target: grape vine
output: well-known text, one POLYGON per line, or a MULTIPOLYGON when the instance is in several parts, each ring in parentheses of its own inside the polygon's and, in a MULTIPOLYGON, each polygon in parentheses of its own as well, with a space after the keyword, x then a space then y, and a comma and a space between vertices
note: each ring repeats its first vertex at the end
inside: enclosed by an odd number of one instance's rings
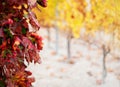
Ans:
MULTIPOLYGON (((32 77, 28 77, 32 75, 33 74, 29 71, 25 70, 27 66, 26 66, 24 62, 25 60, 29 63, 33 61, 35 62, 33 63, 40 63, 40 57, 38 53, 41 49, 42 51, 42 38, 34 32, 29 32, 29 28, 28 23, 30 23, 37 31, 40 27, 38 22, 37 22, 35 14, 31 11, 36 5, 36 0, 0 0, 0 7, 3 9, 0 9, 0 87, 31 87, 32 85, 31 83, 35 81, 36 80, 32 77)), ((38 0, 39 4, 44 7, 46 6, 46 0, 38 0)))

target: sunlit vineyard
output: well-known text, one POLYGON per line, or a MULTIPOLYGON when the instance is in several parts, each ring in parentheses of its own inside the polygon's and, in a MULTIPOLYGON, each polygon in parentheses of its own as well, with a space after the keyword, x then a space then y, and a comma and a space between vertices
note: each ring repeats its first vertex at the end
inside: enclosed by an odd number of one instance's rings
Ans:
POLYGON ((0 87, 31 87, 31 86, 36 87, 120 87, 120 0, 24 0, 10 0, 1 0, 0 7, 1 5, 0 16, 0 48, 1 50, 0 69, 2 69, 0 72, 0 87), (12 65, 18 67, 15 71, 11 66, 12 65), (36 78, 27 77, 32 75, 36 78), (25 60, 23 59, 20 60, 21 57, 25 58, 25 60), (37 62, 42 64, 33 64, 37 62), (8 64, 10 59, 11 65, 8 64), (15 58, 18 58, 17 63, 15 58), (26 70, 32 71, 32 73, 27 71, 26 70), (1 62, 5 60, 8 62, 1 62), (10 57, 15 57, 14 59, 10 57), (39 60, 41 56, 41 61, 39 60))
MULTIPOLYGON (((49 72, 49 77, 44 76, 45 82, 40 81, 42 85, 46 83, 47 84, 42 87, 47 87, 48 84, 51 87, 100 87, 98 86, 105 87, 120 87, 120 70, 118 70, 118 66, 120 69, 120 63, 119 65, 120 59, 120 20, 120 1, 118 0, 48 0, 47 2, 47 7, 45 8, 40 7, 37 3, 37 7, 33 10, 36 14, 39 22, 41 26, 41 31, 37 32, 39 33, 43 36, 44 40, 44 47, 43 54, 47 52, 44 51, 48 51, 48 53, 42 58, 46 57, 45 61, 43 58, 43 62, 48 62, 48 66, 44 64, 43 65, 47 69, 43 69, 49 72), (50 83, 45 81, 50 80, 50 76, 53 80, 49 82, 52 82, 50 83), (69 67, 73 67, 72 70, 68 70, 69 67), (69 80, 67 81, 65 76, 68 76, 69 80), (55 71, 56 69, 61 70, 59 71, 55 71), (83 78, 85 78, 85 81, 82 81, 83 78), (60 86, 61 82, 58 81, 62 81, 62 85, 60 86), (69 76, 70 73, 74 75, 69 76), (68 64, 68 66, 67 66, 63 64, 68 64), (48 70, 54 70, 51 72, 48 70), (70 79, 74 79, 71 82, 70 79), (57 65, 53 66, 51 66, 55 64, 57 65), (94 79, 89 79, 92 77, 94 79), (64 74, 64 73, 68 73, 69 74, 64 74), (57 80, 55 79, 60 78, 57 80), (88 77, 85 76, 88 75, 88 77), (63 67, 61 66, 64 65, 63 67), (88 81, 91 80, 90 82, 88 81)), ((45 75, 48 73, 42 74, 45 75)))

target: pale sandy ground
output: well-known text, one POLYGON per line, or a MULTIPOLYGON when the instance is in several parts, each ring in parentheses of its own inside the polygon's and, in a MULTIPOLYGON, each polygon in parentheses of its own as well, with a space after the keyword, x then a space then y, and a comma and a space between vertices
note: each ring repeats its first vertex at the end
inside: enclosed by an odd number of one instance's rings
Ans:
POLYGON ((44 46, 43 51, 40 52, 42 62, 39 66, 39 64, 30 64, 28 68, 29 70, 33 72, 33 76, 35 77, 36 81, 37 82, 33 83, 33 87, 120 87, 120 82, 117 78, 119 77, 117 76, 116 76, 120 70, 120 61, 117 60, 117 61, 112 58, 111 58, 110 54, 107 58, 107 68, 108 74, 104 84, 101 84, 102 78, 102 54, 101 49, 98 48, 93 45, 94 46, 90 46, 83 41, 75 39, 72 42, 71 51, 72 49, 72 57, 71 59, 67 59, 66 44, 66 38, 61 35, 60 36, 59 44, 60 46, 59 51, 57 55, 55 53, 55 41, 54 30, 52 30, 52 34, 51 37, 52 37, 50 46, 52 47, 48 49, 47 44, 47 39, 46 41, 47 33, 44 29, 40 31, 41 35, 45 38, 44 41, 44 46))

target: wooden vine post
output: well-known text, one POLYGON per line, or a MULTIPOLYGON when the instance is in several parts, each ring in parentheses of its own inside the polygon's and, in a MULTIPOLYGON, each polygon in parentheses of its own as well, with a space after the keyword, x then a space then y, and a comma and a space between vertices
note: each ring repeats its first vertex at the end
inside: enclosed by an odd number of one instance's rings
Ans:
POLYGON ((103 83, 106 81, 104 81, 107 75, 107 71, 106 62, 106 58, 109 53, 110 53, 110 49, 108 47, 108 50, 105 46, 105 45, 102 46, 103 54, 103 62, 102 60, 103 64, 102 63, 103 67, 103 71, 102 69, 103 73, 102 72, 103 83))
POLYGON ((70 30, 68 30, 67 39, 67 52, 68 58, 71 58, 71 43, 72 35, 72 31, 70 30))

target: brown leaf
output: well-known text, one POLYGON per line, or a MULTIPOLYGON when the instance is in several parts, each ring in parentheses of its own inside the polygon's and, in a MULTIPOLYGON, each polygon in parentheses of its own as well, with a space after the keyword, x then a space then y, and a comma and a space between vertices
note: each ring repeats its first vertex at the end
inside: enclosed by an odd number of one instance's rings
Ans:
POLYGON ((90 76, 94 76, 93 75, 90 71, 86 73, 90 76))
POLYGON ((50 69, 52 67, 49 65, 45 67, 47 68, 45 69, 50 69))
POLYGON ((111 68, 107 68, 107 72, 113 72, 115 71, 111 68))
POLYGON ((68 63, 73 64, 76 62, 73 60, 69 60, 68 63))
POLYGON ((117 79, 120 80, 120 75, 119 76, 118 74, 117 79))
POLYGON ((51 72, 50 75, 51 76, 55 76, 55 73, 51 72))
POLYGON ((61 72, 65 72, 67 70, 65 68, 61 68, 60 70, 61 72))
POLYGON ((97 81, 96 79, 96 84, 99 85, 103 84, 102 83, 102 80, 98 79, 97 81))
POLYGON ((57 52, 53 51, 51 53, 52 56, 56 55, 56 53, 57 52))

